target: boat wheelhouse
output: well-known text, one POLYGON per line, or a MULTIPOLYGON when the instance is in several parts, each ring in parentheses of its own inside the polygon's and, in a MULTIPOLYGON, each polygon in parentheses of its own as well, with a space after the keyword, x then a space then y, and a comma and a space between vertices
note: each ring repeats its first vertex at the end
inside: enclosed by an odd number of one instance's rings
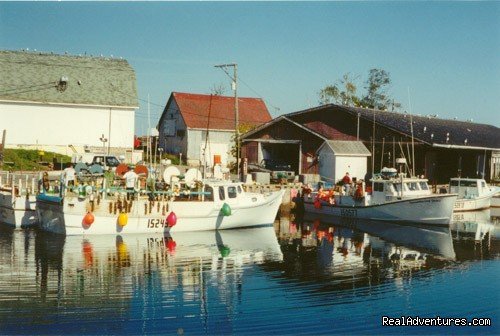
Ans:
POLYGON ((489 186, 484 179, 474 178, 451 178, 449 185, 449 192, 458 194, 457 200, 454 206, 454 211, 472 211, 486 209, 491 206, 491 199, 496 193, 500 192, 500 188, 489 186))

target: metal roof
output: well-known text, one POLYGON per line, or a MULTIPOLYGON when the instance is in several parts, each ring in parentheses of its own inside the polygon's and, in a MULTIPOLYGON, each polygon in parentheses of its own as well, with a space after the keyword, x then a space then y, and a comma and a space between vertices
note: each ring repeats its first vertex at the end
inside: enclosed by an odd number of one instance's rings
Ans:
POLYGON ((331 148, 333 152, 337 155, 354 156, 371 156, 371 153, 361 141, 349 141, 331 140, 327 140, 317 149, 318 153, 325 145, 331 148))
POLYGON ((471 121, 463 121, 451 119, 442 119, 435 116, 424 116, 405 113, 384 111, 362 108, 335 105, 334 103, 288 114, 287 117, 291 119, 320 111, 325 114, 343 112, 348 113, 355 117, 359 114, 359 118, 372 123, 374 119, 376 125, 382 126, 407 136, 411 136, 411 126, 413 123, 413 135, 415 140, 437 147, 444 147, 466 149, 475 149, 500 150, 500 129, 492 125, 474 123, 471 121))
POLYGON ((136 108, 138 104, 135 72, 126 60, 95 57, 49 54, 36 52, 13 51, 0 51, 0 100, 6 101, 43 103, 48 104, 71 104, 101 106, 112 106, 132 108, 136 108), (62 78, 66 80, 66 85, 59 85, 62 78))

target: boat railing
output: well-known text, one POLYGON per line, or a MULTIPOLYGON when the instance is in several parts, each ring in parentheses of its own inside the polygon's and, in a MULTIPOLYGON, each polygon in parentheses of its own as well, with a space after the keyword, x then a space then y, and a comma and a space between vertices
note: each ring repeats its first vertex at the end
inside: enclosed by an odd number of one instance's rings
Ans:
POLYGON ((37 172, 15 173, 7 171, 0 171, 0 189, 3 191, 8 191, 12 192, 16 196, 34 195, 37 191, 38 181, 41 177, 41 173, 37 172))

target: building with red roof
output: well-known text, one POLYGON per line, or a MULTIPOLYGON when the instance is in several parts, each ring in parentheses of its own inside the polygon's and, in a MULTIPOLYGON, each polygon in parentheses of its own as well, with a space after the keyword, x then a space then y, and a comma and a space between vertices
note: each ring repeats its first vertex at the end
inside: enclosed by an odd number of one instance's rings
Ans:
MULTIPOLYGON (((159 136, 159 145, 166 153, 179 154, 190 164, 198 165, 205 161, 209 166, 218 161, 224 165, 234 159, 230 153, 231 148, 234 144, 233 138, 235 131, 235 101, 234 97, 199 94, 172 92, 160 119, 158 124, 159 136)), ((259 98, 250 98, 238 97, 239 125, 246 125, 254 127, 268 122, 272 119, 263 100, 259 98)))

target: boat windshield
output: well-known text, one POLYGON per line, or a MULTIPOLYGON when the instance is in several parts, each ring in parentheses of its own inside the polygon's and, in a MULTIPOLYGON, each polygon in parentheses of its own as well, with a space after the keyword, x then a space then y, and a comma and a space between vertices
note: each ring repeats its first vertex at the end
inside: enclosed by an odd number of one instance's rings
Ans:
POLYGON ((406 182, 407 189, 410 191, 414 191, 418 190, 417 182, 408 182, 407 184, 406 182))
POLYGON ((419 182, 420 188, 423 190, 429 190, 427 182, 419 182))
POLYGON ((450 183, 451 186, 471 187, 477 187, 477 181, 473 180, 451 180, 450 183))

